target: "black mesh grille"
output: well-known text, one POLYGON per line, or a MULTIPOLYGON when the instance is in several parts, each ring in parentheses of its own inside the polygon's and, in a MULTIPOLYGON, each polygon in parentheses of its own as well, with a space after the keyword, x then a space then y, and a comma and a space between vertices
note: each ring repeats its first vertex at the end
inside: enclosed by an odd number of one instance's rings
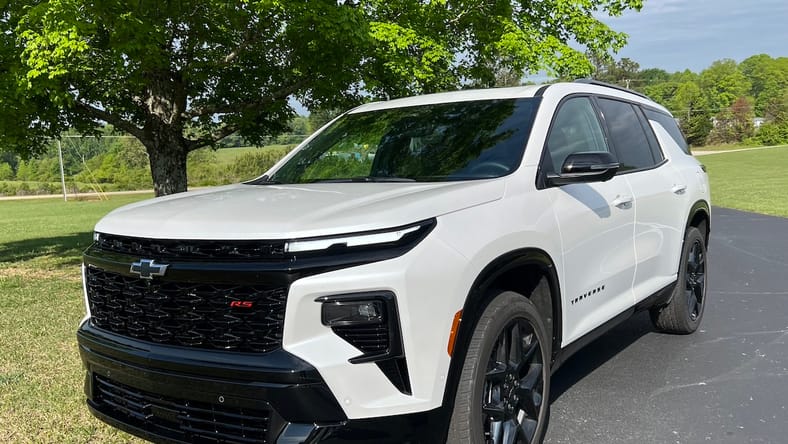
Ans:
POLYGON ((95 245, 102 250, 142 257, 154 257, 158 259, 183 260, 230 260, 237 261, 270 259, 275 260, 281 260, 284 256, 284 241, 232 240, 219 241, 203 240, 182 240, 152 239, 120 236, 101 233, 95 245))
POLYGON ((201 444, 210 443, 249 443, 264 444, 268 442, 267 438, 270 416, 270 411, 262 409, 247 409, 171 398, 143 391, 96 376, 95 381, 95 402, 100 410, 128 424, 162 435, 188 442, 201 444))
POLYGON ((100 328, 122 335, 162 344, 248 352, 269 352, 281 347, 282 334, 286 300, 286 288, 224 284, 198 284, 148 280, 120 275, 89 266, 86 272, 86 284, 93 325, 100 328), (230 306, 234 301, 243 301, 240 307, 230 306))
POLYGON ((381 325, 361 326, 333 327, 333 331, 340 337, 366 354, 376 354, 386 352, 389 347, 389 328, 387 324, 379 324, 381 325))

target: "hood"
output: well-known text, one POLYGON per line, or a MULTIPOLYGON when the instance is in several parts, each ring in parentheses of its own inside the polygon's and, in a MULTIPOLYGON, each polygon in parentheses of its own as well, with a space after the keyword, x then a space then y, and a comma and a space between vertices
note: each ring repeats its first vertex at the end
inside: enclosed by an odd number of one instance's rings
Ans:
POLYGON ((359 232, 401 226, 500 199, 504 195, 505 183, 503 179, 433 183, 331 183, 276 185, 250 185, 240 184, 182 193, 140 202, 116 209, 99 221, 95 228, 98 232, 127 236, 166 239, 225 239, 229 240, 258 239, 288 239, 359 232))

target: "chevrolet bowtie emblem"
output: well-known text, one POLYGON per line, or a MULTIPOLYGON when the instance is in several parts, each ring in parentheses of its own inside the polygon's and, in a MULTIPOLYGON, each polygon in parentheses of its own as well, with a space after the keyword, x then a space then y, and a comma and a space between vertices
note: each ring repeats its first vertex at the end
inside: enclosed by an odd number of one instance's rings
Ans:
POLYGON ((155 263, 155 260, 141 259, 140 261, 132 263, 130 268, 130 272, 139 275, 143 279, 151 280, 155 276, 164 276, 165 273, 169 265, 165 264, 159 264, 155 263))

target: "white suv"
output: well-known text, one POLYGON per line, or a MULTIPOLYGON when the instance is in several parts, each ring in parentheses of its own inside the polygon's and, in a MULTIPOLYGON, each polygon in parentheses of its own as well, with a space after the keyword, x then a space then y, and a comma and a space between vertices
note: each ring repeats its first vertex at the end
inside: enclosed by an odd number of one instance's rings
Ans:
POLYGON ((704 313, 710 206, 705 168, 691 156, 673 116, 643 95, 590 81, 550 85, 445 93, 366 104, 344 114, 309 138, 266 174, 251 182, 152 199, 115 210, 96 225, 94 243, 85 253, 83 270, 88 313, 77 334, 87 372, 86 391, 90 411, 106 422, 152 441, 210 443, 540 443, 546 429, 551 374, 572 352, 638 310, 649 310, 659 330, 687 334, 696 330, 704 313))

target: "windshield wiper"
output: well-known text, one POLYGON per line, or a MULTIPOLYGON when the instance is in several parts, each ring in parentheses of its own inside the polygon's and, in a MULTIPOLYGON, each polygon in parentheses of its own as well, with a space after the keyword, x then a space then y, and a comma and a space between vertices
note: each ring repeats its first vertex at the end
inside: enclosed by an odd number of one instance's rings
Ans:
POLYGON ((315 183, 339 183, 362 182, 415 182, 415 179, 407 178, 403 177, 389 176, 356 176, 358 177, 346 178, 318 179, 313 181, 315 183))
POLYGON ((354 178, 354 180, 358 179, 358 181, 373 182, 414 182, 417 180, 410 178, 405 177, 389 176, 365 176, 367 177, 354 178))

